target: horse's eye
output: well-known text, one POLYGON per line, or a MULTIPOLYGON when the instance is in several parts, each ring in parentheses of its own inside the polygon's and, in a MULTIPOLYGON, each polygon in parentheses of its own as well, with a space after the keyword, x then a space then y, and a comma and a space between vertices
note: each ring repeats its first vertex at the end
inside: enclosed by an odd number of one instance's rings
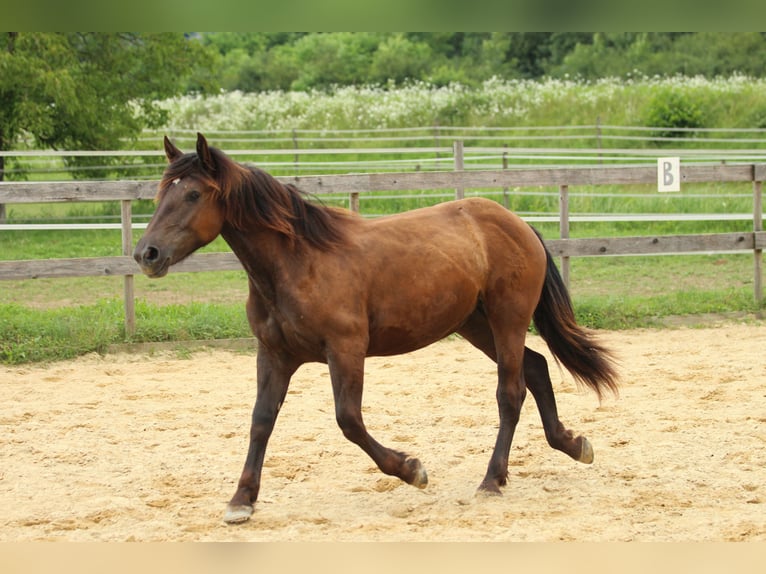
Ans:
POLYGON ((200 192, 196 190, 191 190, 186 194, 185 199, 188 202, 192 203, 197 201, 200 197, 200 192))

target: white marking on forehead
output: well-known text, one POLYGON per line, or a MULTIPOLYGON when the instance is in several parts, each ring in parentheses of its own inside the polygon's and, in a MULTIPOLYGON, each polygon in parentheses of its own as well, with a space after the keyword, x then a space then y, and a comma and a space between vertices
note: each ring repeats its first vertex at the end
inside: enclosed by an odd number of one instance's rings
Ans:
POLYGON ((181 178, 177 178, 175 179, 174 179, 172 183, 175 185, 177 185, 181 180, 181 178))

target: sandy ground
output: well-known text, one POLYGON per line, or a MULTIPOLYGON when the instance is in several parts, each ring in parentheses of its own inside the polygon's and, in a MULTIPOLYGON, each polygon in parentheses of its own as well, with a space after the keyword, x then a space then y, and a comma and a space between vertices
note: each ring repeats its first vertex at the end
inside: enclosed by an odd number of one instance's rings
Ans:
MULTIPOLYGON (((703 329, 645 330, 601 334, 620 356, 623 385, 619 399, 608 397, 601 403, 554 365, 552 371, 562 421, 591 440, 597 456, 593 465, 579 464, 547 446, 532 396, 528 397, 512 448, 509 483, 502 497, 475 497, 494 443, 497 424, 493 364, 465 342, 451 339, 407 356, 371 359, 367 361, 364 412, 370 432, 382 443, 420 457, 429 472, 430 486, 421 491, 381 474, 361 450, 345 440, 335 425, 329 377, 323 365, 307 365, 296 374, 267 452, 261 495, 251 522, 229 527, 220 520, 244 462, 250 413, 255 391, 253 354, 214 350, 195 352, 94 356, 43 366, 0 367, 0 541, 58 540, 404 541, 632 541, 766 540, 766 325, 727 325, 703 329)), ((532 337, 529 346, 548 353, 541 341, 532 337)))

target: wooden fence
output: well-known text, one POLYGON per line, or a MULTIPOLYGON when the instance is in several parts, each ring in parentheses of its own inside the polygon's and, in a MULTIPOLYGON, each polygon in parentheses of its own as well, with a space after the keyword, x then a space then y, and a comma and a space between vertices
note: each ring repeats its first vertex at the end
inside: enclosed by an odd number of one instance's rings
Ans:
MULTIPOLYGON (((455 199, 463 197, 465 189, 498 189, 540 186, 558 187, 560 194, 560 239, 549 240, 545 243, 554 255, 561 258, 563 279, 569 280, 569 257, 743 251, 752 251, 754 260, 754 296, 759 305, 762 300, 762 253, 766 240, 763 224, 762 183, 766 174, 766 164, 720 165, 722 164, 681 166, 681 183, 728 182, 751 182, 753 191, 752 230, 733 233, 576 239, 569 237, 569 188, 575 186, 592 185, 657 184, 656 167, 587 167, 464 171, 456 159, 455 171, 390 173, 280 177, 280 181, 292 183, 313 194, 347 193, 352 210, 358 210, 360 194, 375 191, 398 191, 432 189, 454 189, 455 199)), ((140 272, 132 256, 132 232, 131 201, 154 198, 157 187, 157 181, 124 181, 102 182, 71 181, 58 183, 0 183, 0 203, 10 204, 19 203, 108 201, 121 201, 122 256, 39 260, 0 261, 0 280, 97 276, 125 276, 125 323, 128 334, 135 330, 133 275, 140 272)), ((200 253, 173 267, 174 272, 237 270, 242 268, 232 253, 200 253)), ((454 152, 457 159, 462 155, 459 141, 454 152)))

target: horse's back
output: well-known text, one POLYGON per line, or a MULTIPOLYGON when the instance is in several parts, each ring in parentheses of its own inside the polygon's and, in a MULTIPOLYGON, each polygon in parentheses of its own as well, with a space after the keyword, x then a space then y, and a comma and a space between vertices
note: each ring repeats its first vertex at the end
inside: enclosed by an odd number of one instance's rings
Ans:
POLYGON ((496 268, 503 273, 507 267, 521 267, 528 273, 534 274, 534 268, 544 274, 545 262, 545 250, 534 230, 517 215, 492 200, 475 197, 440 204, 370 221, 370 228, 374 235, 374 247, 368 246, 368 251, 385 250, 384 244, 397 244, 410 255, 420 252, 424 257, 441 255, 450 258, 477 276, 488 277, 496 268))
POLYGON ((527 224, 517 215, 494 201, 480 197, 473 197, 439 204, 365 221, 372 229, 386 233, 396 230, 418 235, 435 234, 439 237, 459 236, 467 232, 486 238, 497 232, 514 241, 522 240, 534 242, 535 234, 527 224))

